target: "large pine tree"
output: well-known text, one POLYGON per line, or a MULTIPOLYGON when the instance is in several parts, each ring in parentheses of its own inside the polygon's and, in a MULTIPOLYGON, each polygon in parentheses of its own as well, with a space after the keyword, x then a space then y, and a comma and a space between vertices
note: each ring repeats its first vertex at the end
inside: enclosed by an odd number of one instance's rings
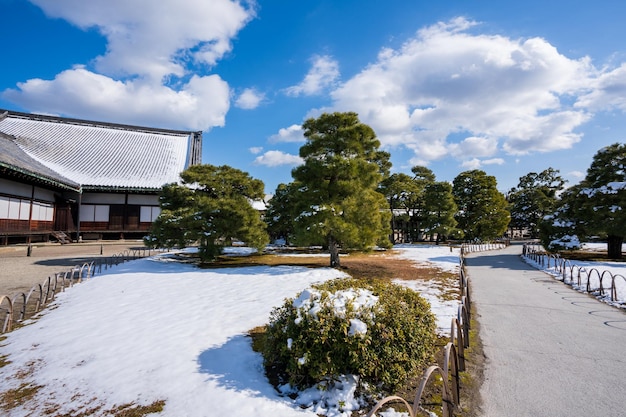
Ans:
POLYGON ((268 238, 260 212, 253 207, 251 203, 264 197, 264 186, 262 181, 251 177, 247 173, 228 166, 194 165, 180 174, 181 184, 172 183, 164 186, 160 198, 161 213, 153 225, 148 244, 157 247, 183 247, 198 243, 200 254, 203 260, 213 260, 222 250, 223 246, 231 244, 233 239, 238 239, 257 249, 263 249, 268 242, 268 238))
POLYGON ((319 244, 326 246, 329 250, 331 267, 340 267, 339 248, 367 249, 376 246, 389 247, 390 215, 385 197, 377 191, 378 185, 390 168, 389 154, 379 150, 380 143, 371 127, 360 122, 356 113, 341 113, 323 114, 316 119, 309 119, 303 125, 306 142, 299 150, 305 164, 295 168, 292 173, 297 190, 297 213, 294 224, 296 241, 302 245, 319 244))

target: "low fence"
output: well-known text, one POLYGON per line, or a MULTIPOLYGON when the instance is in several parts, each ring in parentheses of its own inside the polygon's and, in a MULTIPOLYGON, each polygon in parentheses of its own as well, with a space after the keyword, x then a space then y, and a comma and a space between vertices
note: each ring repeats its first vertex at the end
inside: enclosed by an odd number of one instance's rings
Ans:
POLYGON ((48 276, 41 284, 36 284, 27 292, 21 292, 12 296, 0 295, 0 333, 5 333, 11 331, 15 325, 35 315, 53 301, 56 295, 68 288, 108 269, 128 261, 152 255, 154 250, 146 248, 140 248, 125 251, 111 256, 97 258, 81 265, 77 265, 66 271, 57 273, 52 276, 48 276))
POLYGON ((399 405, 408 412, 410 417, 416 417, 423 413, 429 413, 423 407, 422 398, 428 383, 436 376, 441 380, 442 417, 452 417, 460 411, 460 373, 466 371, 465 360, 465 350, 470 344, 471 303, 470 290, 470 282, 465 269, 465 254, 475 252, 506 248, 508 242, 498 243, 462 244, 460 254, 460 270, 459 274, 460 302, 456 318, 452 318, 450 340, 443 349, 443 366, 433 365, 426 369, 422 375, 412 406, 407 400, 399 396, 389 396, 379 401, 367 415, 367 417, 374 417, 376 413, 384 411, 383 406, 399 405))
POLYGON ((523 256, 534 262, 543 269, 553 270, 557 279, 572 286, 577 290, 586 292, 593 295, 602 300, 610 303, 622 305, 626 304, 626 276, 619 274, 614 274, 608 270, 602 270, 602 268, 577 265, 571 260, 562 257, 558 254, 547 253, 541 245, 533 244, 526 244, 523 249, 523 256))

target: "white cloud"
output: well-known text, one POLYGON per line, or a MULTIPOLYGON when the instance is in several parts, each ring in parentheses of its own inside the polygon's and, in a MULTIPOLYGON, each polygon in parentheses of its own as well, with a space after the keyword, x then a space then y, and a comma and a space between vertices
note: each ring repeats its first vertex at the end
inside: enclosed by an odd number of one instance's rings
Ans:
POLYGON ((257 157, 254 162, 257 165, 262 165, 272 167, 284 165, 290 165, 294 166, 302 164, 303 160, 299 156, 285 153, 281 151, 273 150, 267 152, 262 155, 257 157))
POLYGON ((265 99, 265 95, 251 88, 246 88, 239 96, 235 102, 235 106, 239 108, 246 109, 254 109, 258 107, 260 103, 265 99))
POLYGON ((568 176, 581 180, 585 178, 586 174, 585 172, 575 170, 567 173, 568 176))
POLYGON ((60 72, 53 80, 32 79, 18 85, 18 89, 10 89, 3 92, 3 97, 33 111, 48 114, 71 114, 75 117, 124 123, 197 130, 203 130, 216 126, 224 126, 225 116, 229 108, 229 86, 218 75, 194 76, 177 91, 166 86, 147 83, 141 80, 119 81, 89 71, 81 67, 60 72))
POLYGON ((626 64, 622 64, 620 67, 606 71, 593 80, 591 84, 592 87, 588 93, 581 96, 576 103, 576 107, 581 108, 587 108, 593 110, 604 110, 616 108, 622 111, 626 111, 626 64))
MULTIPOLYGON (((230 106, 230 88, 218 75, 201 75, 232 49, 231 40, 255 15, 254 3, 225 0, 187 0, 183 2, 175 0, 132 0, 93 0, 87 1, 65 0, 31 0, 50 17, 63 19, 85 30, 95 29, 107 39, 106 51, 102 56, 94 57, 93 68, 80 66, 60 72, 51 80, 31 79, 19 84, 16 89, 4 90, 2 97, 32 111, 119 122, 185 129, 204 130, 223 125, 230 106)), ((252 106, 253 97, 248 94, 235 103, 242 106, 252 106)))
POLYGON ((290 96, 311 95, 319 94, 329 87, 333 86, 340 75, 337 61, 328 56, 314 56, 312 59, 312 66, 302 82, 297 85, 289 87, 285 90, 286 94, 290 96))
POLYGON ((297 143, 305 141, 304 132, 301 126, 295 124, 285 128, 281 128, 277 134, 270 136, 269 141, 271 143, 297 143))
POLYGON ((251 153, 256 155, 257 154, 261 153, 263 151, 263 147, 250 147, 249 150, 251 153))
POLYGON ((477 158, 471 158, 473 159, 463 161, 461 164, 461 167, 467 170, 471 170, 478 169, 486 165, 502 165, 506 162, 501 158, 494 158, 481 160, 477 158))
POLYGON ((491 159, 487 159, 482 161, 482 164, 487 165, 502 165, 505 163, 504 159, 500 158, 493 158, 491 159))
POLYGON ((497 152, 497 138, 474 137, 474 136, 465 139, 459 143, 454 143, 449 145, 449 149, 452 155, 460 159, 471 157, 485 157, 493 155, 497 152))
MULTIPOLYGON (((513 155, 569 148, 582 137, 576 130, 592 116, 585 109, 572 107, 571 98, 588 91, 595 72, 588 58, 573 60, 561 55, 556 48, 542 38, 514 39, 496 35, 475 35, 469 32, 478 25, 461 17, 451 21, 424 28, 397 50, 386 48, 379 53, 377 61, 331 92, 333 104, 328 111, 356 111, 362 121, 373 127, 384 147, 404 146, 414 151, 417 159, 429 161, 451 155, 461 160, 471 157, 482 158, 496 155, 499 148, 513 155)), ((486 163, 471 159, 466 165, 486 163)))
POLYGON ((478 169, 482 166, 480 160, 476 158, 474 158, 470 160, 463 161, 460 166, 464 169, 467 170, 471 170, 478 169))
POLYGON ((184 1, 172 0, 92 0, 88 1, 66 0, 30 0, 42 8, 48 16, 64 19, 84 29, 96 28, 107 40, 107 50, 105 54, 97 58, 97 71, 110 76, 137 75, 159 81, 169 75, 183 76, 187 66, 190 62, 212 65, 232 49, 231 40, 255 14, 254 9, 245 9, 242 2, 226 0, 188 0, 184 1))

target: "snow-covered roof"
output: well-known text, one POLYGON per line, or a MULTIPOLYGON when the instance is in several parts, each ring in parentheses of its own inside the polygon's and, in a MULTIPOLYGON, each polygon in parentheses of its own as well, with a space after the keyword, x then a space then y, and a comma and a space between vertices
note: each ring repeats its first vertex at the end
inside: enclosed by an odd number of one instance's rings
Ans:
POLYGON ((64 189, 74 191, 80 191, 80 184, 74 182, 63 176, 32 158, 7 136, 0 133, 0 173, 9 175, 14 177, 18 176, 30 178, 37 182, 46 184, 55 188, 64 189))
POLYGON ((4 111, 0 111, 0 140, 13 142, 33 163, 31 169, 37 171, 43 171, 42 166, 73 183, 81 184, 83 190, 98 189, 160 189, 164 184, 178 181, 180 173, 189 166, 200 162, 202 133, 161 129, 105 123, 4 111))

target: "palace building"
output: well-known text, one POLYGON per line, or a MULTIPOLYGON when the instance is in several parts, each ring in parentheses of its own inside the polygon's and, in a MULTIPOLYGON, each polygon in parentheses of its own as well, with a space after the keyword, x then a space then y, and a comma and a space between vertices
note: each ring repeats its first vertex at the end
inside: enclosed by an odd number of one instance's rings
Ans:
POLYGON ((71 240, 135 238, 144 236, 159 213, 158 195, 162 185, 179 181, 179 174, 190 166, 201 163, 202 132, 182 131, 99 122, 0 110, 0 244, 43 241, 53 238, 63 243, 71 240))

